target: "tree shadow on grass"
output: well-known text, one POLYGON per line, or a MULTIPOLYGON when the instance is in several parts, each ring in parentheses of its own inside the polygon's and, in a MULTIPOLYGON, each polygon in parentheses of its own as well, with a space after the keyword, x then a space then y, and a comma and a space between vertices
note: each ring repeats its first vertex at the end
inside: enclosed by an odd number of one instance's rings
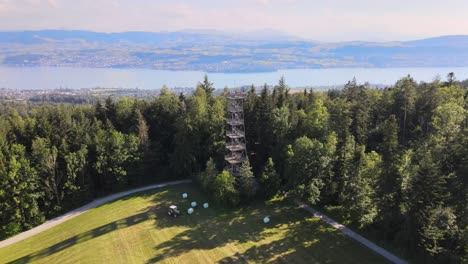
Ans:
POLYGON ((244 251, 243 253, 239 252, 218 261, 219 264, 236 263, 247 263, 251 262, 260 263, 354 263, 358 264, 369 263, 391 263, 362 246, 346 238, 344 234, 326 225, 316 218, 308 218, 307 220, 291 223, 287 228, 284 236, 271 242, 253 246, 244 251))
MULTIPOLYGON (((206 209, 201 206, 204 202, 208 202, 206 197, 192 187, 189 190, 189 199, 181 199, 178 193, 166 193, 162 196, 156 197, 157 201, 156 205, 148 209, 152 211, 157 215, 167 214, 167 209, 170 204, 176 204, 183 214, 175 220, 169 217, 157 217, 154 224, 156 229, 177 228, 184 230, 171 239, 155 246, 155 250, 161 253, 146 262, 151 263, 157 262, 169 257, 178 256, 194 249, 210 249, 223 246, 229 243, 244 243, 250 241, 259 241, 269 234, 264 231, 267 226, 252 224, 254 222, 261 222, 266 212, 260 209, 261 206, 251 205, 236 209, 228 209, 210 204, 210 208, 206 209), (187 214, 187 209, 191 207, 191 201, 195 201, 199 204, 195 209, 194 213, 190 215, 187 214)), ((279 225, 282 223, 278 223, 268 226, 279 225)))
MULTIPOLYGON (((85 242, 92 239, 106 234, 113 231, 138 224, 155 217, 155 212, 151 209, 154 207, 148 207, 147 210, 143 210, 142 212, 104 225, 72 237, 46 248, 22 257, 13 261, 7 263, 27 263, 39 260, 43 258, 54 254, 80 243, 85 242)), ((140 192, 117 199, 117 201, 123 201, 135 199, 147 199, 151 196, 155 201, 159 200, 163 201, 169 194, 174 195, 174 192, 178 194, 192 188, 190 184, 182 184, 179 186, 170 186, 160 189, 153 189, 140 192)), ((81 211, 92 207, 88 206, 88 207, 75 209, 75 211, 81 211)), ((96 208, 100 208, 109 205, 109 203, 97 206, 96 208)), ((158 217, 161 217, 159 215, 162 211, 158 213, 158 217)), ((166 210, 163 214, 167 214, 166 210)))
MULTIPOLYGON (((146 263, 156 263, 167 259, 181 256, 192 250, 209 250, 223 247, 231 243, 235 246, 250 243, 256 244, 244 250, 239 247, 242 252, 237 252, 220 260, 219 263, 245 263, 249 262, 264 263, 382 263, 386 261, 346 238, 342 233, 330 227, 287 200, 279 201, 268 202, 256 201, 250 205, 235 209, 227 209, 215 206, 208 209, 196 208, 194 214, 190 215, 186 214, 176 219, 165 217, 155 219, 155 225, 157 229, 178 228, 183 230, 170 239, 155 246, 156 255, 146 263), (268 215, 272 221, 265 225, 262 219, 268 215)), ((151 208, 158 216, 166 212, 171 201, 176 201, 183 213, 190 207, 189 203, 167 194, 166 202, 157 204, 151 208)), ((198 193, 192 193, 193 200, 198 200, 205 198, 198 193)))
POLYGON ((43 258, 54 254, 73 246, 87 241, 106 234, 116 230, 122 229, 128 227, 139 224, 152 218, 154 218, 154 214, 150 211, 146 211, 141 213, 133 215, 129 217, 120 219, 116 221, 100 226, 96 228, 72 237, 46 248, 10 262, 7 264, 13 264, 27 263, 32 261, 36 261, 43 258))
MULTIPOLYGON (((222 264, 233 263, 247 263, 251 262, 260 263, 351 263, 347 261, 338 261, 329 255, 332 250, 340 245, 339 240, 332 239, 328 241, 322 239, 325 233, 330 232, 319 223, 310 223, 305 221, 303 222, 298 222, 288 225, 284 236, 279 239, 263 244, 252 246, 242 253, 238 252, 231 256, 227 256, 217 262, 222 264), (315 231, 307 230, 304 226, 317 229, 315 231), (305 237, 305 234, 310 235, 310 237, 305 237)), ((363 263, 359 261, 355 263, 363 263)))
MULTIPOLYGON (((180 255, 188 251, 196 249, 204 250, 218 247, 222 247, 228 243, 244 243, 250 241, 259 241, 264 238, 266 234, 262 234, 263 228, 259 228, 252 225, 246 218, 252 218, 261 219, 257 213, 252 213, 245 217, 239 217, 233 218, 226 215, 219 216, 211 219, 205 219, 198 223, 192 223, 192 225, 185 223, 181 224, 189 229, 179 233, 171 239, 155 246, 156 251, 165 252, 158 255, 148 261, 148 263, 152 263, 160 261, 166 258, 180 255)), ((170 228, 184 221, 177 222, 167 223, 161 224, 161 219, 158 219, 157 228, 164 226, 170 228)), ((197 217, 197 215, 191 215, 190 217, 197 217)))
MULTIPOLYGON (((243 254, 238 253, 222 260, 221 263, 244 262, 248 260, 256 260, 255 256, 257 251, 267 252, 271 246, 275 247, 271 254, 280 254, 288 251, 297 243, 296 239, 304 230, 299 229, 304 220, 304 213, 298 213, 298 208, 294 205, 286 201, 277 201, 273 203, 269 203, 258 201, 250 205, 241 208, 229 210, 216 207, 209 210, 201 209, 196 209, 194 214, 189 216, 187 214, 179 219, 163 219, 157 218, 155 224, 159 228, 184 227, 188 229, 179 233, 169 241, 156 245, 155 250, 161 253, 147 261, 147 263, 153 263, 161 261, 167 258, 176 257, 181 255, 191 250, 208 250, 224 246, 229 243, 238 244, 250 243, 252 242, 262 244, 257 247, 253 247, 243 254), (288 233, 287 238, 280 239, 270 244, 264 245, 261 241, 269 237, 277 235, 278 232, 284 233, 288 233), (268 215, 272 220, 269 224, 263 224, 263 218, 268 215)), ((157 206, 152 209, 156 212, 164 209, 157 206)))

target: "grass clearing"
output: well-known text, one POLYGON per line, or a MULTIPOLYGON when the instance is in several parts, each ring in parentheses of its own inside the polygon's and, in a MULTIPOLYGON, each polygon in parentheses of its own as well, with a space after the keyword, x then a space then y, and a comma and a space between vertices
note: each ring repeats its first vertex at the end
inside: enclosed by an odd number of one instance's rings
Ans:
POLYGON ((388 263, 385 259, 376 254, 289 202, 281 200, 259 201, 238 209, 227 209, 211 204, 209 209, 202 208, 203 202, 210 201, 191 184, 185 184, 144 192, 129 196, 91 210, 79 216, 30 238, 0 249, 0 263, 138 263, 264 263, 388 263), (167 215, 167 208, 172 203, 176 204, 183 213, 181 217, 174 219, 167 215), (198 207, 191 216, 186 213, 191 201, 197 201, 198 207), (185 192, 189 193, 189 199, 183 201, 180 195, 185 192), (266 215, 272 219, 267 225, 262 222, 266 215))

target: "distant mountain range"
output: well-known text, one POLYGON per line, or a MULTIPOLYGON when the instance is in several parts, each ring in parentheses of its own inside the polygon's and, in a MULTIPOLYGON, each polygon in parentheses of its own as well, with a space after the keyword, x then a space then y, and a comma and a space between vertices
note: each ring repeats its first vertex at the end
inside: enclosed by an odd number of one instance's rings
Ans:
POLYGON ((272 71, 280 69, 353 67, 443 67, 468 66, 468 35, 448 36, 401 42, 369 42, 359 41, 334 43, 305 40, 274 31, 262 31, 242 34, 226 32, 189 30, 177 32, 139 32, 105 33, 71 30, 42 30, 31 31, 0 32, 0 64, 12 66, 63 66, 86 67, 145 68, 172 70, 196 70, 212 72, 243 72, 272 71))

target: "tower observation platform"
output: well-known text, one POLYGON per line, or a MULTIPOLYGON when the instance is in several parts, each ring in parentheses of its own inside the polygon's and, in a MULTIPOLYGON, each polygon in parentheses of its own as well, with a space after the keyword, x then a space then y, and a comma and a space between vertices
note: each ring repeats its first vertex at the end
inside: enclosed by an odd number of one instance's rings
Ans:
POLYGON ((235 176, 237 174, 243 161, 247 158, 245 134, 243 102, 246 97, 246 94, 242 92, 228 92, 226 96, 227 100, 226 136, 227 137, 225 146, 227 154, 225 156, 225 169, 235 176))

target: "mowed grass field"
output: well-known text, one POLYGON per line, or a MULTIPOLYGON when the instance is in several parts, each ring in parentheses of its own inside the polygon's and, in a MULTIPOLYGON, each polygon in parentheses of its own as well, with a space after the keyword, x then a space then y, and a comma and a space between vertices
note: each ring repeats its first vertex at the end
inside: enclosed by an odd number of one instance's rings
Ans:
POLYGON ((184 184, 135 194, 91 210, 77 217, 30 238, 4 248, 0 249, 0 263, 192 263, 388 263, 383 258, 345 236, 291 203, 283 200, 259 201, 237 209, 226 209, 211 203, 208 209, 201 208, 202 202, 211 202, 191 184, 184 184), (167 215, 167 207, 171 204, 177 204, 184 214, 175 220, 167 215), (199 205, 191 216, 186 213, 191 201, 196 201, 199 205), (264 216, 269 216, 272 220, 267 225, 263 223, 264 216), (186 191, 189 195, 189 199, 183 200, 180 195, 186 191))

